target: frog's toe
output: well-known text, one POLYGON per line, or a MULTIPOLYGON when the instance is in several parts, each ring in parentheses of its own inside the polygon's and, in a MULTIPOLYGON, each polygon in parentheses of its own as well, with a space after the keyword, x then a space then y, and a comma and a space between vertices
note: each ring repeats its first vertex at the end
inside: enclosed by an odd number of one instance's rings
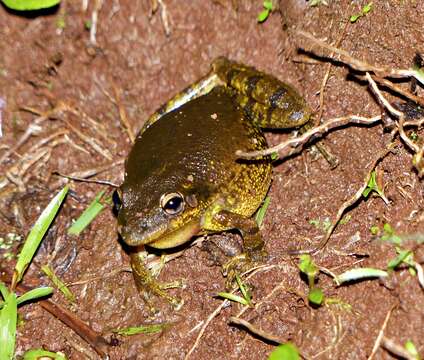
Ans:
POLYGON ((154 314, 158 314, 159 312, 155 305, 155 298, 161 298, 165 300, 177 311, 181 309, 184 303, 184 300, 169 294, 162 289, 168 289, 171 287, 177 287, 175 286, 170 286, 170 284, 150 283, 152 284, 145 284, 145 288, 141 289, 142 298, 143 298, 148 308, 150 313, 154 314))
POLYGON ((226 264, 224 264, 222 268, 224 276, 226 276, 226 283, 225 285, 227 289, 232 289, 236 280, 236 276, 244 273, 248 271, 257 265, 258 265, 258 261, 252 261, 252 258, 248 254, 244 253, 230 259, 226 264))

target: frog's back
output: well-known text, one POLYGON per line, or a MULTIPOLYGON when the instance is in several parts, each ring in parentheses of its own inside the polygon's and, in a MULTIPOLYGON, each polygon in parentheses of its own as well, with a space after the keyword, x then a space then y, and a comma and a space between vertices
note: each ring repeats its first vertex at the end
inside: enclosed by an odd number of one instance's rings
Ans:
POLYGON ((224 88, 218 87, 208 94, 200 97, 165 115, 141 132, 128 158, 126 166, 126 184, 141 193, 178 191, 182 192, 186 189, 196 195, 200 206, 209 206, 211 199, 221 198, 230 204, 233 211, 249 217, 256 210, 268 190, 271 179, 271 166, 268 158, 249 162, 238 159, 235 153, 237 149, 250 150, 264 149, 267 144, 262 133, 243 113, 235 104, 224 88))

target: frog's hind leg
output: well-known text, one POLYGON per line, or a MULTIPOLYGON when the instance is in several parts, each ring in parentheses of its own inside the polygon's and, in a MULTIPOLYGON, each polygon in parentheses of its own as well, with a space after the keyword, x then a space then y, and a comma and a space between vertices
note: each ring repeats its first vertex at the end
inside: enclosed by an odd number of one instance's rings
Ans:
POLYGON ((308 122, 311 116, 311 111, 304 100, 293 87, 284 83, 272 76, 261 72, 251 67, 236 63, 222 57, 215 60, 212 66, 213 70, 224 83, 231 89, 235 91, 237 101, 247 114, 259 127, 275 129, 290 128, 300 127, 308 122))
POLYGON ((164 104, 154 113, 148 118, 139 134, 140 135, 151 125, 163 116, 168 113, 178 108, 188 102, 199 97, 208 93, 215 87, 218 85, 223 85, 221 80, 212 70, 209 74, 203 77, 180 92, 164 104))

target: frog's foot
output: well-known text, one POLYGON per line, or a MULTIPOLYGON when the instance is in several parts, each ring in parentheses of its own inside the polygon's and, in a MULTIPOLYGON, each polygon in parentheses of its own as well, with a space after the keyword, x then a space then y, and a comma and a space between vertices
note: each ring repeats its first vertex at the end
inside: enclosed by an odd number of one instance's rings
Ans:
POLYGON ((175 310, 180 310, 183 304, 183 300, 168 294, 165 290, 182 286, 181 282, 164 283, 160 283, 155 279, 150 271, 146 268, 142 257, 137 253, 131 254, 131 265, 134 277, 138 290, 146 303, 151 313, 155 314, 159 312, 154 305, 153 297, 159 297, 164 299, 173 306, 175 310))
POLYGON ((247 272, 258 265, 262 263, 266 260, 267 255, 265 251, 261 250, 260 252, 255 254, 243 253, 232 258, 225 264, 224 264, 222 268, 224 276, 226 276, 226 283, 225 285, 227 289, 232 289, 237 275, 240 275, 247 272))

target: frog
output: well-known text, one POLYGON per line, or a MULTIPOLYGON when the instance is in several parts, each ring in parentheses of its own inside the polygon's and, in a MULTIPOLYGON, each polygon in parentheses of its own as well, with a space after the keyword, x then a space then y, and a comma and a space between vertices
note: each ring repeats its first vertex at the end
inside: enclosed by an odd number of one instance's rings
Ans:
POLYGON ((265 198, 272 182, 272 160, 269 155, 250 160, 240 159, 236 154, 237 150, 252 151, 265 149, 268 145, 262 129, 288 129, 305 127, 311 122, 311 111, 305 100, 291 85, 284 83, 273 76, 220 56, 212 62, 210 72, 175 96, 149 117, 138 134, 126 160, 124 180, 118 191, 121 204, 118 214, 118 231, 123 241, 129 247, 131 265, 136 285, 146 301, 150 304, 154 296, 162 297, 177 308, 181 306, 181 300, 169 294, 145 266, 145 246, 157 249, 175 248, 189 242, 193 237, 223 232, 235 229, 242 235, 244 252, 229 262, 235 269, 240 262, 247 266, 263 261, 267 255, 262 237, 257 223, 253 217, 265 198))

